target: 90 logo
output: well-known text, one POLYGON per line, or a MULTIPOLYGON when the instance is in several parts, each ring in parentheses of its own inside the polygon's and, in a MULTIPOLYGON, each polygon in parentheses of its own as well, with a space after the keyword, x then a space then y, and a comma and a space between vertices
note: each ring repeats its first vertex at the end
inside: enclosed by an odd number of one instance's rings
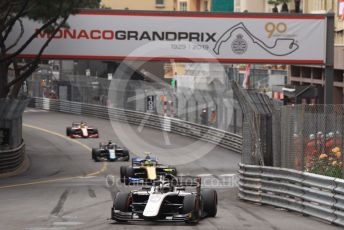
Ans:
POLYGON ((265 30, 268 34, 268 38, 271 38, 276 32, 279 33, 285 33, 288 29, 287 25, 285 24, 287 23, 276 23, 278 24, 270 22, 268 24, 267 22, 265 26, 265 30))

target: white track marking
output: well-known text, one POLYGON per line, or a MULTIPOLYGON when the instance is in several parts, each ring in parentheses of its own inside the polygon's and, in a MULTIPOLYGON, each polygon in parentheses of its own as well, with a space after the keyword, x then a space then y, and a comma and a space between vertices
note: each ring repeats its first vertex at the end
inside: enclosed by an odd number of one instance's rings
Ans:
POLYGON ((210 177, 214 175, 212 174, 199 174, 196 176, 203 177, 210 177))
POLYGON ((56 226, 75 226, 83 224, 82 222, 54 222, 53 225, 56 226))
POLYGON ((34 227, 32 228, 25 228, 25 230, 66 230, 66 228, 64 227, 56 227, 46 228, 38 227, 34 227))
POLYGON ((238 175, 236 174, 223 174, 218 177, 233 177, 238 175))

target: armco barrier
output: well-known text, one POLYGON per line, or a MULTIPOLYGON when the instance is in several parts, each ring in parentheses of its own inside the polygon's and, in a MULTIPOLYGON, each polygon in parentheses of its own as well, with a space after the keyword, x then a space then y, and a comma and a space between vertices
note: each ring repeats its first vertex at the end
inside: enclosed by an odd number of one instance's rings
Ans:
POLYGON ((324 220, 337 225, 344 226, 344 180, 288 169, 273 167, 269 167, 250 165, 246 165, 240 164, 239 177, 239 198, 245 200, 274 206, 297 212, 324 220))
POLYGON ((23 141, 22 144, 17 147, 18 148, 7 150, 0 150, 0 174, 10 172, 15 170, 21 166, 24 160, 25 156, 25 145, 23 141))
POLYGON ((110 108, 98 105, 86 104, 75 102, 42 98, 33 98, 28 107, 46 110, 60 112, 96 117, 106 119, 110 119, 115 121, 126 122, 130 124, 137 125, 144 123, 145 127, 155 128, 161 130, 170 131, 177 134, 203 140, 208 142, 213 143, 237 153, 241 154, 242 144, 242 137, 238 135, 221 130, 173 118, 160 116, 136 111, 114 108, 110 108))

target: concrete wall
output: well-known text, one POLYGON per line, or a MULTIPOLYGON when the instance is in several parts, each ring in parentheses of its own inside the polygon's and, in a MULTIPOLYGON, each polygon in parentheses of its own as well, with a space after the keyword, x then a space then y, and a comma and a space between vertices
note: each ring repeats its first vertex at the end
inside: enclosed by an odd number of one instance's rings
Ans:
POLYGON ((9 143, 5 145, 0 145, 0 149, 12 149, 18 147, 22 142, 22 115, 29 101, 27 100, 17 100, 1 99, 0 102, 0 128, 3 129, 9 129, 9 143))
POLYGON ((240 3, 240 11, 242 12, 246 10, 249 12, 265 12, 266 8, 266 4, 265 0, 253 0, 255 1, 249 0, 241 0, 240 3))

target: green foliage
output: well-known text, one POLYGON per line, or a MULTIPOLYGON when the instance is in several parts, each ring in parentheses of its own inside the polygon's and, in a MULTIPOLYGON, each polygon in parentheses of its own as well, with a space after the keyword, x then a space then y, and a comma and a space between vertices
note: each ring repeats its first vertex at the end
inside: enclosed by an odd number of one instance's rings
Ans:
POLYGON ((327 154, 319 154, 321 155, 316 154, 307 165, 306 167, 306 171, 317 174, 327 176, 338 178, 343 178, 343 163, 341 159, 341 154, 340 149, 337 147, 333 149, 327 154))
POLYGON ((17 97, 20 88, 23 81, 31 75, 37 68, 42 54, 51 41, 51 40, 61 27, 68 27, 67 22, 68 17, 77 13, 82 9, 89 8, 99 8, 101 0, 0 0, 0 74, 0 98, 13 97, 17 97), (27 46, 29 46, 36 36, 43 31, 47 32, 52 35, 43 43, 35 58, 19 68, 16 59, 27 46), (22 21, 23 18, 27 18, 41 23, 41 27, 34 32, 26 41, 21 41, 23 35, 25 30, 22 21), (21 26, 20 33, 16 39, 9 41, 9 35, 15 27, 16 24, 21 26), (8 70, 11 65, 15 70, 15 79, 9 81, 8 70))
MULTIPOLYGON (((9 21, 10 19, 19 20, 14 17, 20 14, 20 18, 27 17, 31 19, 42 23, 46 23, 53 18, 61 19, 77 13, 78 13, 80 9, 87 8, 99 8, 101 0, 44 0, 2 0, 7 7, 0 7, 0 20, 9 12, 8 18, 3 20, 9 21)), ((53 22, 49 28, 51 30, 55 28, 57 24, 56 22, 53 22)))

